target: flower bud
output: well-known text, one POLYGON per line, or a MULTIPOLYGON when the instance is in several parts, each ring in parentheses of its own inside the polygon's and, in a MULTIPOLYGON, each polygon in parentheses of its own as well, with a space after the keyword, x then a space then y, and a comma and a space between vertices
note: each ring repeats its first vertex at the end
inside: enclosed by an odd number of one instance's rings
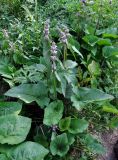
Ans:
POLYGON ((57 60, 57 57, 55 56, 51 56, 51 61, 53 61, 53 62, 57 60))
POLYGON ((49 23, 49 19, 45 21, 44 27, 44 31, 43 31, 45 39, 47 39, 48 41, 49 37, 49 30, 50 26, 49 23))
POLYGON ((55 132, 57 130, 58 126, 57 125, 53 125, 52 128, 53 132, 55 132))
POLYGON ((60 34, 60 40, 62 43, 66 43, 67 42, 67 38, 66 33, 61 31, 60 34))
POLYGON ((63 43, 67 43, 67 39, 70 34, 69 35, 69 30, 65 25, 63 28, 63 32, 60 28, 59 30, 60 34, 60 41, 63 43))
POLYGON ((56 71, 56 65, 54 61, 52 64, 52 72, 56 71))
POLYGON ((52 42, 51 49, 51 54, 50 58, 52 63, 52 71, 53 73, 56 69, 56 63, 55 63, 57 59, 57 47, 55 42, 52 42))
POLYGON ((57 47, 55 43, 56 42, 52 42, 51 49, 51 53, 52 55, 56 55, 57 53, 57 47))

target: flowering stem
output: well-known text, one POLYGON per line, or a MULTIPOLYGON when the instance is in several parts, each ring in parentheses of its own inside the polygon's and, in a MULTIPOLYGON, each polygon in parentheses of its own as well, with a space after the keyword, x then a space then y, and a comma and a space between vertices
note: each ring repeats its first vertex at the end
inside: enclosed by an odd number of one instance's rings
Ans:
POLYGON ((53 80, 54 92, 54 98, 57 99, 57 98, 56 85, 56 81, 55 72, 53 72, 53 80))
POLYGON ((65 43, 64 48, 64 63, 67 59, 67 47, 65 43))

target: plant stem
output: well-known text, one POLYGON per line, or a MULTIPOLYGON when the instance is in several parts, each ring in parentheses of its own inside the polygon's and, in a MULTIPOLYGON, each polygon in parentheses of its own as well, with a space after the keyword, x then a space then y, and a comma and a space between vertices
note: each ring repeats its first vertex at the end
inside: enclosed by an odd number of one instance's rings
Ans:
POLYGON ((65 43, 64 48, 64 63, 67 59, 67 47, 65 43))
POLYGON ((56 100, 57 98, 56 85, 56 81, 55 72, 53 72, 53 80, 54 92, 54 96, 56 100))

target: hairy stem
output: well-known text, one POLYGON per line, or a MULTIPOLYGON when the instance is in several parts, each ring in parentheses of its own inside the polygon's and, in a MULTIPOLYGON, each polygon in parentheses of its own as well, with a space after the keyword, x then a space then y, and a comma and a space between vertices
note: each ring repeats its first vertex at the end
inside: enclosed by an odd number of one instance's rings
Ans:
POLYGON ((65 43, 64 48, 64 63, 67 59, 67 47, 65 43))

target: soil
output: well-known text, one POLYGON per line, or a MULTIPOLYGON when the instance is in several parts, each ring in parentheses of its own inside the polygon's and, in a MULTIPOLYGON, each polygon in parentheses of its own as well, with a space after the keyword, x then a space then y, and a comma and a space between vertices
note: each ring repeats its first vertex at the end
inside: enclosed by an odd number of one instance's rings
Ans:
POLYGON ((101 140, 103 145, 106 149, 107 150, 106 154, 99 157, 98 160, 118 160, 118 129, 113 131, 108 131, 101 134, 100 137, 101 140))

